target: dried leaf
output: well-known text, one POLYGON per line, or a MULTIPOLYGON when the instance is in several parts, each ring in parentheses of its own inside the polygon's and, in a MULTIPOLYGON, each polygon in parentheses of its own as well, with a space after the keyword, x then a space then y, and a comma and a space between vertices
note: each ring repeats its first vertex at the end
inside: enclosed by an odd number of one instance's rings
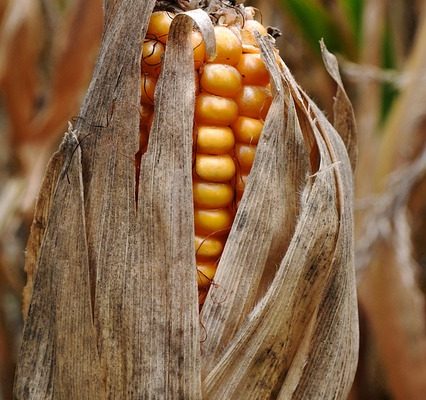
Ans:
POLYGON ((22 306, 24 318, 27 316, 33 289, 33 280, 36 273, 37 265, 43 238, 46 231, 49 216, 51 212, 51 208, 56 188, 61 170, 66 161, 66 153, 60 148, 52 157, 47 167, 45 176, 38 196, 29 238, 27 243, 25 265, 25 270, 27 274, 27 283, 24 289, 22 306))
MULTIPOLYGON (((79 150, 74 151, 78 143, 73 131, 65 137, 61 148, 56 156, 59 160, 63 157, 65 161, 54 187, 46 230, 40 248, 31 304, 26 322, 15 382, 15 397, 21 399, 58 399, 81 398, 101 399, 105 398, 96 343, 96 335, 92 319, 92 309, 90 299, 87 246, 85 232, 83 188, 79 150)), ((33 236, 36 242, 38 236, 33 236)))
POLYGON ((136 366, 129 365, 124 361, 131 358, 134 347, 127 346, 135 334, 138 338, 140 333, 132 331, 134 310, 129 306, 137 301, 132 299, 140 283, 133 278, 139 273, 140 266, 134 256, 136 237, 135 178, 133 160, 137 149, 139 117, 140 45, 144 36, 149 16, 154 6, 154 0, 142 3, 134 1, 110 1, 106 3, 105 16, 106 27, 100 50, 100 57, 80 114, 82 118, 78 124, 80 140, 85 138, 82 144, 82 161, 85 196, 86 233, 88 240, 89 264, 93 296, 94 323, 98 334, 98 347, 102 364, 105 369, 107 393, 111 398, 125 397, 128 387, 134 390, 134 382, 141 379, 138 375, 128 376, 136 366))
MULTIPOLYGON (((340 226, 331 268, 332 273, 322 301, 318 309, 318 313, 312 338, 311 347, 307 356, 307 361, 303 366, 303 373, 291 398, 346 398, 349 392, 355 372, 358 355, 358 318, 353 253, 352 177, 349 168, 349 160, 339 137, 325 117, 310 99, 310 104, 314 110, 321 130, 330 151, 334 165, 336 174, 338 194, 338 204, 340 212, 340 226)), ((285 382, 283 389, 282 400, 287 395, 285 382)))
POLYGON ((337 90, 333 108, 334 114, 334 118, 333 125, 342 138, 344 142, 350 158, 353 171, 355 170, 357 159, 357 137, 355 117, 353 108, 349 98, 344 88, 341 78, 336 57, 328 51, 323 41, 321 41, 321 50, 324 64, 328 72, 337 85, 337 90))
POLYGON ((386 183, 387 176, 399 163, 414 159, 417 155, 419 150, 423 148, 424 144, 424 129, 422 124, 425 117, 426 86, 424 83, 424 72, 426 68, 426 9, 423 9, 419 19, 419 26, 415 43, 410 55, 405 64, 404 76, 408 78, 407 86, 395 102, 393 110, 384 128, 383 139, 378 150, 374 155, 378 160, 378 166, 377 177, 378 183, 382 188, 386 183))
MULTIPOLYGON (((301 212, 291 242, 273 282, 267 293, 231 341, 204 381, 207 398, 265 398, 281 394, 282 398, 328 398, 332 397, 343 398, 348 394, 355 371, 358 344, 356 294, 353 261, 352 226, 352 180, 349 160, 342 141, 323 115, 309 99, 305 99, 309 106, 304 108, 303 94, 298 93, 296 106, 311 123, 310 133, 305 130, 304 135, 312 135, 320 156, 320 168, 306 184, 302 198, 301 212), (309 361, 292 370, 292 382, 287 387, 285 378, 294 360, 304 360, 296 355, 299 348, 305 353, 307 345, 303 340, 308 323, 318 311, 318 318, 315 323, 309 353, 316 353, 309 361), (342 345, 349 353, 342 354, 342 345), (331 376, 334 380, 332 385, 329 380, 331 376), (317 119, 319 127, 313 125, 317 119), (296 384, 295 375, 300 379, 296 384)), ((300 91, 293 79, 284 80, 296 92, 300 91)), ((283 77, 287 79, 288 71, 284 71, 283 77)))

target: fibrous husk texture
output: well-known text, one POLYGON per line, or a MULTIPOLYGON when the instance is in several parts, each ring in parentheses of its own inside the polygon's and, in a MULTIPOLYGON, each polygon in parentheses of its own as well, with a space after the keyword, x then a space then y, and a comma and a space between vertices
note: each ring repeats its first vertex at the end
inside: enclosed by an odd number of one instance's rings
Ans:
POLYGON ((116 398, 139 399, 344 399, 348 393, 356 367, 358 335, 352 236, 352 169, 345 143, 354 155, 354 127, 352 109, 344 93, 334 57, 323 47, 324 61, 339 86, 336 107, 341 136, 297 84, 283 62, 278 60, 269 38, 257 37, 270 74, 274 97, 258 147, 256 158, 213 284, 200 315, 198 311, 194 242, 192 191, 192 137, 194 101, 192 47, 189 36, 195 21, 205 37, 208 57, 214 56, 214 37, 209 17, 203 10, 191 10, 174 18, 155 96, 155 114, 147 151, 142 157, 139 181, 135 182, 134 156, 138 146, 140 67, 140 47, 154 2, 122 1, 106 1, 105 30, 97 67, 76 127, 70 129, 50 163, 40 195, 26 259, 36 270, 31 304, 27 318, 15 384, 15 396, 20 399, 95 399, 116 398), (135 185, 139 188, 136 202, 135 185))

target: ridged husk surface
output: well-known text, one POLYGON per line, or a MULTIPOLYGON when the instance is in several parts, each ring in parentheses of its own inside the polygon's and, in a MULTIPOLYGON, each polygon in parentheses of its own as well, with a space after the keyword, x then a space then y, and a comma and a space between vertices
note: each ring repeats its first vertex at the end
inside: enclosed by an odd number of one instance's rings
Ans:
POLYGON ((198 309, 193 227, 192 176, 192 137, 194 101, 194 76, 190 35, 194 21, 204 34, 209 58, 214 56, 214 37, 209 16, 202 10, 187 11, 174 18, 155 97, 156 109, 148 149, 142 159, 140 179, 135 183, 134 155, 137 151, 139 130, 140 48, 155 1, 111 0, 105 3, 105 30, 97 67, 76 126, 70 129, 48 167, 39 198, 27 252, 27 269, 36 271, 16 376, 15 397, 24 399, 345 399, 355 374, 358 344, 358 323, 353 262, 352 169, 355 163, 355 128, 352 109, 342 86, 335 58, 323 48, 324 61, 338 88, 333 126, 297 84, 284 63, 277 58, 269 37, 257 38, 270 73, 274 97, 257 150, 256 159, 213 284, 200 315, 198 309), (138 205, 134 196, 136 183, 139 187, 138 205))

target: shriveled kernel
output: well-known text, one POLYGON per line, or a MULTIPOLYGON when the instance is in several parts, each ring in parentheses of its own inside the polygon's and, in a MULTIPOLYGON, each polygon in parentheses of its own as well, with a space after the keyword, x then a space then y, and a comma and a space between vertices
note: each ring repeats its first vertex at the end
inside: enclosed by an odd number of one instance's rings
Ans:
POLYGON ((164 45, 160 42, 155 40, 145 40, 142 47, 142 71, 151 75, 158 77, 160 73, 162 61, 165 49, 164 45))
POLYGON ((259 86, 245 85, 240 93, 236 99, 238 106, 240 115, 258 119, 259 118, 265 119, 270 106, 272 101, 271 91, 267 87, 259 86))
POLYGON ((220 208, 225 207, 231 204, 233 199, 234 193, 232 185, 227 183, 222 183, 199 181, 194 181, 193 186, 193 193, 194 203, 197 207, 206 208, 220 208))
POLYGON ((264 85, 268 84, 270 80, 270 76, 264 62, 259 54, 251 54, 247 53, 242 55, 240 61, 236 67, 242 77, 242 82, 246 85, 264 85))
POLYGON ((220 209, 194 209, 194 220, 195 230, 197 234, 205 234, 205 235, 226 233, 231 227, 233 218, 233 214, 230 209, 226 208, 220 209))
POLYGON ((213 29, 215 30, 216 48, 216 58, 211 62, 218 63, 222 63, 232 65, 238 64, 240 58, 242 53, 242 45, 241 41, 237 37, 229 28, 222 26, 217 26, 213 29))
POLYGON ((254 145, 245 144, 241 143, 237 143, 235 147, 235 154, 238 161, 238 164, 240 168, 244 171, 250 171, 254 161, 256 150, 256 146, 254 145))
POLYGON ((141 103, 144 105, 153 105, 154 103, 154 96, 157 79, 154 77, 150 75, 146 74, 142 74, 141 79, 141 103))
POLYGON ((197 130, 197 150, 199 153, 212 154, 223 154, 227 153, 233 149, 235 141, 234 139, 234 135, 231 128, 223 126, 219 127, 207 126, 199 126, 197 130))
POLYGON ((158 40, 164 44, 167 42, 169 30, 170 30, 170 26, 172 22, 175 15, 169 12, 163 11, 157 11, 152 14, 149 23, 147 31, 147 38, 154 39, 158 40))
POLYGON ((224 247, 224 243, 225 239, 223 238, 207 237, 195 235, 195 241, 194 239, 195 247, 195 253, 198 258, 212 258, 216 259, 220 256, 222 252, 224 247))
POLYGON ((206 64, 202 70, 200 82, 202 89, 212 94, 225 97, 235 97, 240 91, 242 87, 242 79, 240 74, 236 68, 232 66, 224 64, 206 64))
POLYGON ((241 116, 231 125, 237 141, 249 144, 257 144, 260 138, 263 128, 264 124, 261 120, 248 117, 241 116))
POLYGON ((214 126, 227 126, 234 122, 238 116, 238 108, 237 104, 234 100, 205 93, 201 93, 196 99, 195 108, 195 118, 197 123, 214 126))
POLYGON ((195 171, 199 177, 207 181, 216 182, 227 182, 232 179, 235 174, 236 169, 234 161, 230 155, 212 155, 196 154, 195 171))

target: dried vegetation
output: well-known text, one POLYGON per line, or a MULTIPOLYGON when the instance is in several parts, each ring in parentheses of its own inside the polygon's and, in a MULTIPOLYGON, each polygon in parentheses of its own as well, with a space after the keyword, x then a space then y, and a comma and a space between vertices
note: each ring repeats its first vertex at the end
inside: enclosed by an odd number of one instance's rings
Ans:
MULTIPOLYGON (((56 335, 58 347, 86 349, 73 359, 58 357, 54 377, 62 392, 55 393, 58 398, 86 388, 88 398, 102 398, 103 391, 138 393, 137 375, 153 376, 151 391, 162 390, 164 363, 172 362, 175 349, 184 349, 185 360, 192 360, 180 376, 169 375, 177 382, 202 374, 205 387, 211 397, 232 396, 232 390, 252 390, 252 372, 259 376, 267 369, 259 360, 259 354, 285 354, 276 374, 270 374, 264 387, 273 386, 277 398, 326 398, 347 392, 356 354, 339 354, 340 346, 354 350, 354 330, 356 317, 350 270, 336 267, 350 265, 351 253, 338 251, 342 260, 314 259, 315 264, 325 266, 312 276, 309 257, 298 246, 330 246, 328 251, 351 248, 338 226, 349 212, 337 198, 350 197, 347 169, 329 151, 336 146, 333 128, 305 95, 282 64, 276 72, 276 95, 268 129, 291 131, 293 136, 264 135, 249 191, 235 224, 244 222, 246 230, 231 232, 235 239, 224 254, 215 289, 206 304, 199 329, 190 267, 184 274, 164 274, 155 266, 167 262, 163 251, 143 247, 144 238, 156 236, 167 245, 178 231, 181 238, 190 235, 191 214, 166 216, 174 224, 161 231, 143 231, 164 215, 162 210, 172 197, 187 205, 190 183, 183 177, 188 174, 188 135, 179 138, 185 142, 167 142, 167 121, 158 120, 156 143, 182 149, 172 165, 163 158, 164 170, 157 169, 155 157, 146 157, 141 182, 146 201, 140 208, 156 210, 153 215, 133 212, 133 157, 137 141, 137 67, 129 61, 137 58, 135 50, 142 36, 139 25, 130 40, 118 20, 129 17, 130 9, 111 0, 107 9, 111 29, 100 49, 105 58, 99 66, 81 115, 51 164, 38 205, 26 266, 34 266, 40 253, 43 267, 34 308, 58 315, 54 323, 32 314, 33 332, 27 331, 27 340, 42 331, 40 353, 33 353, 34 339, 24 350, 21 377, 28 376, 42 353, 54 358, 47 335, 56 335), (151 346, 159 351, 171 339, 174 347, 164 358, 148 361, 130 349, 143 345, 146 325, 151 327, 151 346), (284 243, 285 249, 240 251, 264 231, 266 240, 284 243), (177 309, 188 311, 176 320, 187 332, 172 324, 166 336, 155 334, 163 330, 167 320, 155 318, 165 310, 171 315, 177 309), (271 217, 270 210, 280 213, 287 232, 271 232, 259 225, 271 217), (262 258, 267 259, 263 281, 255 274, 243 280, 245 266, 262 258), (47 234, 62 246, 41 246, 48 214, 54 216, 49 223, 60 228, 47 234), (236 316, 248 314, 256 301, 253 283, 263 295, 265 282, 271 287, 245 324, 236 316), (313 196, 334 197, 335 208, 309 208, 313 196), (126 35, 125 54, 108 53, 126 35), (276 275, 273 252, 287 252, 276 275), (262 195, 266 186, 276 188, 269 196, 260 196, 254 182, 262 181, 262 195), (154 283, 150 286, 135 265, 144 265, 154 283), (301 222, 309 214, 318 231, 309 231, 301 222), (306 157, 301 132, 309 137, 311 160, 306 157), (332 378, 342 364, 349 363, 341 381, 332 378), (88 268, 98 278, 96 291, 89 285, 88 268), (293 169, 284 168, 279 161, 284 153, 293 169), (75 271, 62 267, 66 253, 75 271), (304 178, 308 170, 307 187, 293 185, 304 178), (285 210, 278 207, 280 195, 286 198, 285 210), (89 239, 69 242, 70 234, 89 239), (128 255, 123 243, 139 250, 128 255), (322 229, 320 217, 328 217, 327 229, 322 229), (70 383, 67 371, 73 370, 77 379, 70 383), (196 345, 202 336, 202 361, 196 345), (89 135, 76 152, 76 141, 89 135), (57 185, 64 164, 68 172, 57 185), (73 330, 75 342, 62 334, 73 330), (329 349, 317 347, 332 338, 329 349), (290 240, 308 236, 306 244, 290 240), (77 314, 60 313, 71 306, 77 314), (148 180, 155 170, 156 187, 148 180), (158 262, 144 262, 146 253, 158 262), (318 171, 315 160, 320 157, 323 163, 318 171), (169 186, 177 189, 174 194, 163 190, 169 186), (285 110, 286 120, 276 117, 285 110), (331 349, 333 358, 322 357, 331 349), (124 353, 130 362, 124 369, 124 353), (173 168, 183 175, 168 174, 173 168), (54 292, 45 287, 55 282, 54 292), (157 310, 153 315, 140 310, 157 310), (291 185, 275 186, 289 180, 291 185)), ((426 14, 422 2, 367 0, 364 6, 359 40, 336 2, 325 2, 345 44, 331 48, 340 52, 340 61, 359 124, 359 159, 356 180, 356 261, 362 322, 360 364, 350 399, 381 399, 390 394, 395 399, 422 399, 426 390, 426 330, 424 306, 425 274, 425 123, 426 14), (390 30, 395 56, 394 65, 382 64, 383 26, 390 30), (399 91, 392 105, 383 113, 384 86, 399 91)), ((47 161, 85 92, 101 33, 101 0, 48 1, 4 0, 0 2, 0 83, 1 91, 0 140, 0 389, 4 399, 10 399, 19 326, 18 307, 23 284, 22 255, 35 200, 47 161)), ((277 11, 278 1, 256 1, 265 22, 283 29, 281 53, 300 83, 331 114, 336 85, 306 48, 294 21, 277 11)), ((49 367, 40 357, 36 375, 31 378, 42 399, 49 367)), ((174 256, 192 266, 190 245, 174 256)), ((145 10, 151 2, 136 6, 139 23, 147 18, 145 10)), ((334 122, 343 135, 350 130, 345 117, 334 122)), ((164 79, 164 93, 182 93, 164 79)), ((176 113, 184 113, 192 100, 185 98, 176 113)), ((345 104, 344 92, 338 86, 337 105, 345 104)), ((354 161, 352 136, 345 139, 354 161)), ((190 388, 198 394, 199 382, 192 378, 190 388)), ((326 64, 339 84, 331 59, 326 64)), ((175 108, 164 96, 164 111, 175 108)), ((182 91, 188 71, 182 70, 182 91)), ((349 113, 345 106, 335 114, 349 113)), ((23 378, 21 388, 29 387, 23 378)), ((182 20, 182 32, 188 23, 182 20)))
MULTIPOLYGON (((26 268, 35 279, 16 372, 15 397, 20 398, 151 398, 155 396, 174 398, 290 398, 345 397, 350 389, 356 366, 358 342, 357 315, 352 233, 352 167, 355 163, 355 128, 351 106, 343 90, 335 58, 323 48, 324 63, 339 85, 334 122, 341 130, 343 140, 310 98, 302 91, 283 62, 278 63, 269 38, 257 37, 271 76, 274 98, 258 147, 257 155, 212 287, 199 316, 197 299, 191 187, 193 110, 194 106, 192 45, 189 38, 194 21, 203 33, 209 58, 215 54, 212 23, 205 12, 197 9, 174 17, 156 93, 154 118, 147 152, 142 156, 139 179, 136 183, 132 156, 136 153, 139 131, 140 46, 155 2, 111 1, 106 6, 106 26, 94 75, 74 130, 71 126, 61 146, 52 159, 41 190, 29 241, 26 268), (139 186, 139 202, 135 205, 135 185, 139 186), (205 337, 201 342, 200 327, 205 337)), ((212 2, 208 5, 217 15, 221 2, 212 2)))

